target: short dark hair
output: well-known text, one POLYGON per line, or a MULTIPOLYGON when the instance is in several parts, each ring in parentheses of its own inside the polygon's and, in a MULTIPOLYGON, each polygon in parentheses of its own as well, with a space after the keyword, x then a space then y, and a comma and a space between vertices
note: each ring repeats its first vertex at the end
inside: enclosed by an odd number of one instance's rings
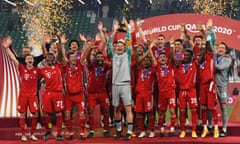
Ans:
POLYGON ((194 52, 193 52, 192 48, 186 48, 185 51, 191 53, 191 56, 194 56, 194 52))
POLYGON ((201 35, 196 35, 193 37, 193 41, 195 41, 196 37, 197 38, 203 39, 203 36, 201 35))
POLYGON ((31 49, 30 47, 25 45, 26 46, 21 47, 24 48, 32 50, 31 49))
POLYGON ((69 52, 67 55, 68 60, 70 57, 70 55, 74 54, 74 52, 69 52))
POLYGON ((31 54, 26 54, 25 57, 26 60, 26 57, 30 56, 34 58, 35 57, 31 54))
POLYGON ((158 37, 163 37, 165 40, 165 36, 163 34, 159 34, 158 37))
POLYGON ((228 46, 225 42, 221 42, 217 45, 223 44, 221 45, 224 45, 226 50, 226 54, 230 52, 230 50, 228 46))
POLYGON ((183 40, 181 39, 175 39, 174 42, 181 42, 179 43, 183 44, 183 40))
POLYGON ((162 55, 166 55, 166 53, 165 52, 161 52, 160 51, 159 56, 162 55))
POLYGON ((78 40, 74 39, 70 40, 70 41, 68 46, 69 48, 72 42, 76 42, 79 48, 79 44, 78 40))
POLYGON ((97 51, 99 52, 96 52, 95 57, 100 54, 102 55, 103 53, 101 51, 97 51))
POLYGON ((53 56, 54 58, 54 54, 50 52, 51 53, 47 53, 46 56, 53 56))

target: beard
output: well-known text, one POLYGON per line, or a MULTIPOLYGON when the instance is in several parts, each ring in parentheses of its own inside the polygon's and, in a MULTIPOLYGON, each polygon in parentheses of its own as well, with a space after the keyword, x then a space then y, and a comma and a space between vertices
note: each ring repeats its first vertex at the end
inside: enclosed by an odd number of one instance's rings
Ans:
POLYGON ((148 64, 144 64, 144 68, 147 69, 149 68, 149 65, 148 64))
POLYGON ((96 63, 98 66, 102 66, 103 64, 103 60, 97 60, 96 63))

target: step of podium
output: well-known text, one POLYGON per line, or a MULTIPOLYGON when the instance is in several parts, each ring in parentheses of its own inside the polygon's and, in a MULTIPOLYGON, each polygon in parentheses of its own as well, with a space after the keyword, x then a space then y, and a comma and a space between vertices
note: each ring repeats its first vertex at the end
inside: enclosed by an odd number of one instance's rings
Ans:
MULTIPOLYGON (((19 127, 13 127, 11 128, 0 128, 0 136, 1 134, 0 140, 20 140, 21 136, 21 132, 19 127)), ((228 128, 228 136, 236 137, 237 135, 239 138, 240 134, 239 132, 240 126, 240 124, 238 123, 229 123, 228 128)), ((98 128, 94 129, 94 137, 100 138, 103 137, 103 128, 98 128)), ((42 139, 45 132, 44 128, 42 128, 37 130, 36 129, 35 135, 40 139, 42 139)), ((79 129, 78 127, 74 127, 74 136, 75 138, 79 138, 79 129)), ((65 127, 62 131, 62 136, 66 138, 67 136, 68 138, 68 131, 65 127)), ((51 139, 54 139, 56 135, 56 128, 54 125, 52 129, 52 134, 51 139)), ((110 128, 109 131, 111 137, 113 137, 116 131, 116 128, 110 128)), ((191 132, 191 128, 189 125, 187 128, 187 133, 190 137, 191 132)), ((159 129, 157 126, 155 129, 155 133, 158 138, 159 135, 159 129)), ((125 135, 127 130, 126 126, 125 128, 124 126, 122 135, 125 135)), ((178 128, 175 133, 175 134, 177 138, 180 132, 180 131, 178 128)), ((26 135, 29 136, 30 136, 30 128, 27 128, 27 132, 26 135)), ((197 131, 199 136, 201 135, 201 131, 200 129, 197 131)), ((89 130, 90 129, 86 129, 86 135, 88 134, 89 130)), ((136 135, 137 134, 140 132, 136 131, 136 135)), ((212 135, 209 135, 209 137, 212 137, 212 135)), ((166 132, 168 132, 167 130, 166 132)))

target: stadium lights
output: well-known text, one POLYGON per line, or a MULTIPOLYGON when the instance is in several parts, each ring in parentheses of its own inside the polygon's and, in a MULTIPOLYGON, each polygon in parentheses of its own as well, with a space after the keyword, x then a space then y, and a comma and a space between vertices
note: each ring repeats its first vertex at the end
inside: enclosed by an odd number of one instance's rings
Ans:
POLYGON ((5 0, 5 2, 11 5, 16 7, 16 3, 12 2, 8 0, 5 0))
POLYGON ((101 5, 102 4, 101 0, 97 0, 98 4, 101 5))
POLYGON ((85 5, 85 2, 81 0, 77 0, 83 5, 85 5))
POLYGON ((23 1, 32 6, 33 6, 35 5, 27 0, 25 0, 23 1))

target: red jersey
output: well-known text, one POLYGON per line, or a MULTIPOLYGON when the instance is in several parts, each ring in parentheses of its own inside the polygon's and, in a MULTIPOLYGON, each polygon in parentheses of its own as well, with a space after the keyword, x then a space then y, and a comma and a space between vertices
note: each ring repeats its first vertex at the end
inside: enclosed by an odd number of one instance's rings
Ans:
POLYGON ((135 56, 132 55, 131 58, 131 87, 134 88, 136 84, 136 75, 135 77, 137 67, 136 64, 135 56))
POLYGON ((150 67, 147 69, 145 69, 142 65, 137 71, 137 77, 136 88, 136 92, 137 92, 151 91, 152 93, 153 89, 154 80, 156 77, 156 72, 154 67, 150 67))
POLYGON ((106 64, 102 64, 104 65, 100 67, 98 66, 94 63, 92 65, 88 66, 88 78, 87 89, 88 93, 97 93, 106 91, 107 75, 108 65, 106 64))
POLYGON ((18 95, 22 96, 31 97, 35 97, 37 94, 37 86, 39 78, 39 69, 34 67, 30 69, 26 69, 28 68, 24 65, 20 63, 19 66, 19 71, 21 80, 20 87, 20 94, 18 95))
POLYGON ((81 58, 82 52, 78 51, 76 54, 76 60, 80 60, 81 58))
POLYGON ((193 49, 194 55, 194 59, 198 59, 199 55, 199 47, 196 45, 194 45, 193 49))
POLYGON ((83 67, 80 62, 81 61, 77 60, 77 63, 74 65, 69 64, 69 63, 66 65, 64 71, 65 69, 65 74, 66 86, 67 92, 70 94, 74 94, 83 92, 84 85, 83 82, 83 67))
POLYGON ((157 58, 159 57, 160 53, 166 53, 167 58, 171 57, 170 56, 170 47, 165 47, 161 49, 157 48, 158 47, 153 47, 152 50, 154 57, 157 58))
MULTIPOLYGON (((81 51, 77 51, 76 54, 76 60, 80 60, 81 58, 82 52, 81 51)), ((66 56, 68 55, 67 53, 66 56)))
POLYGON ((185 90, 193 88, 195 88, 196 81, 197 67, 196 63, 194 62, 192 62, 188 64, 182 64, 178 67, 176 75, 178 76, 178 82, 181 90, 185 90))
POLYGON ((164 92, 172 90, 176 88, 176 85, 174 77, 174 71, 173 67, 171 63, 170 62, 167 66, 163 66, 159 64, 157 65, 156 70, 157 75, 158 85, 159 92, 164 92))
POLYGON ((41 75, 44 79, 46 83, 46 88, 45 86, 46 91, 62 91, 63 89, 62 73, 62 69, 60 65, 56 63, 54 66, 48 67, 47 66, 40 69, 40 73, 41 75))
POLYGON ((184 59, 184 55, 185 51, 184 50, 180 50, 180 52, 178 53, 174 53, 174 58, 177 60, 182 61, 184 59))
POLYGON ((211 53, 207 52, 205 55, 205 59, 200 65, 199 63, 198 72, 198 79, 201 85, 202 84, 207 83, 213 81, 214 79, 214 57, 213 53, 211 53))

